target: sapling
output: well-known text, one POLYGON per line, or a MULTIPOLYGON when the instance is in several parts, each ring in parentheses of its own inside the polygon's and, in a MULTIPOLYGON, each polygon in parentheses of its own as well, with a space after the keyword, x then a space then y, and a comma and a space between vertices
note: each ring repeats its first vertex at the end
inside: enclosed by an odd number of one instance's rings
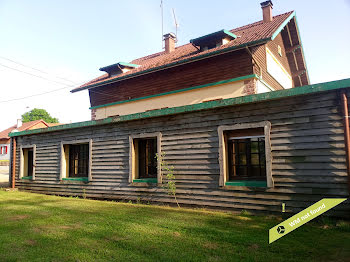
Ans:
POLYGON ((163 179, 163 187, 167 189, 168 195, 172 195, 173 196, 178 207, 180 208, 176 195, 176 185, 174 172, 174 168, 173 166, 169 166, 167 162, 165 160, 164 162, 165 153, 161 153, 160 155, 156 153, 156 157, 159 162, 160 162, 161 166, 161 170, 165 171, 166 173, 165 179, 166 177, 166 181, 165 183, 163 179))

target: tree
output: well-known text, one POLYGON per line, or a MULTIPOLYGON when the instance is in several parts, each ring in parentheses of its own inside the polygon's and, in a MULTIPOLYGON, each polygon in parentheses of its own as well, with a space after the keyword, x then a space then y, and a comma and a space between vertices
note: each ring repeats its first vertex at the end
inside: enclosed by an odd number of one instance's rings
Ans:
POLYGON ((35 108, 30 111, 23 114, 22 117, 22 121, 25 122, 29 122, 31 121, 43 119, 45 122, 50 123, 59 123, 59 121, 57 118, 51 117, 49 113, 44 109, 39 109, 35 108))

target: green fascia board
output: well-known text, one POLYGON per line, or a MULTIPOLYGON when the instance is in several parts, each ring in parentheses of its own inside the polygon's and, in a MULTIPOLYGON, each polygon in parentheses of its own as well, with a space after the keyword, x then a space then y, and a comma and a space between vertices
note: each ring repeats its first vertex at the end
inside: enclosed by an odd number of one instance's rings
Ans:
POLYGON ((74 177, 69 177, 67 178, 62 178, 62 180, 66 180, 77 181, 88 181, 88 178, 86 177, 80 177, 72 178, 74 177))
POLYGON ((263 44, 272 39, 270 38, 264 38, 266 39, 262 39, 243 44, 237 46, 233 46, 222 49, 207 53, 194 57, 189 58, 182 60, 176 61, 169 64, 164 65, 152 68, 142 71, 137 72, 127 75, 119 77, 115 79, 111 79, 98 83, 78 88, 69 91, 73 93, 87 89, 89 89, 108 84, 123 80, 129 78, 135 77, 139 75, 150 73, 156 71, 162 70, 167 68, 172 67, 186 63, 192 62, 198 60, 209 57, 217 55, 223 53, 232 51, 250 46, 258 45, 259 44, 263 44))
POLYGON ((291 15, 282 23, 272 35, 271 40, 274 40, 278 35, 284 28, 296 15, 295 11, 293 11, 291 15))
POLYGON ((133 179, 133 183, 155 183, 159 182, 157 180, 157 178, 144 178, 142 179, 133 179))
POLYGON ((103 67, 98 70, 103 71, 105 71, 111 68, 115 67, 119 65, 119 66, 130 67, 135 68, 140 66, 141 65, 134 64, 123 62, 119 62, 117 63, 103 67))
POLYGON ((122 62, 117 63, 121 65, 123 65, 121 66, 136 68, 140 66, 140 65, 130 63, 122 62))
POLYGON ((125 103, 141 100, 146 99, 162 96, 167 95, 193 90, 197 89, 202 88, 219 85, 234 82, 240 81, 253 78, 257 78, 258 80, 258 76, 255 74, 251 74, 253 75, 249 75, 235 78, 226 80, 224 80, 212 83, 187 88, 161 93, 132 99, 114 102, 112 103, 90 107, 90 109, 95 109, 104 107, 109 106, 125 103))
POLYGON ((238 36, 233 33, 227 30, 223 30, 223 31, 226 35, 230 36, 234 39, 238 38, 236 37, 238 36))
POLYGON ((267 187, 267 182, 265 181, 229 181, 224 184, 227 186, 239 186, 256 187, 267 187))
POLYGON ((181 106, 177 107, 160 109, 144 112, 120 116, 107 118, 99 120, 88 121, 37 129, 9 133, 9 137, 14 137, 42 133, 57 131, 75 128, 89 127, 93 126, 124 122, 134 120, 170 115, 218 108, 222 107, 238 105, 250 103, 254 103, 297 96, 341 89, 350 87, 350 78, 346 79, 329 82, 310 85, 288 89, 268 92, 264 93, 226 99, 206 102, 190 105, 181 106))
POLYGON ((34 178, 31 176, 24 176, 20 178, 23 179, 31 180, 34 178))
POLYGON ((310 82, 309 77, 308 68, 307 64, 306 59, 303 48, 302 39, 301 37, 299 28, 297 18, 295 14, 295 22, 297 29, 297 30, 299 37, 300 45, 299 49, 300 47, 304 60, 303 58, 305 65, 306 72, 307 76, 307 78, 310 82))
POLYGON ((225 35, 229 36, 233 39, 236 39, 237 37, 236 35, 227 30, 223 30, 225 29, 222 30, 205 35, 194 39, 191 39, 190 42, 191 43, 195 45, 196 45, 200 44, 198 43, 206 39, 217 36, 218 37, 224 37, 225 35))

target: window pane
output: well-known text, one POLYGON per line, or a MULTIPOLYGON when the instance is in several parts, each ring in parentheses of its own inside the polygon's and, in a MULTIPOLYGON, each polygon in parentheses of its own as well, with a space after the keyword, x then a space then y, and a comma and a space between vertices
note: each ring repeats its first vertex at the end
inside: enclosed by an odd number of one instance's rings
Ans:
POLYGON ((138 177, 141 178, 156 178, 157 176, 157 162, 156 158, 157 148, 157 142, 156 138, 152 138, 148 139, 140 139, 136 140, 136 143, 138 143, 137 151, 138 165, 138 177))
POLYGON ((259 165, 259 154, 251 154, 251 164, 254 165, 259 165))
POLYGON ((237 149, 238 153, 245 153, 246 151, 246 142, 240 142, 243 140, 239 140, 241 141, 238 143, 238 151, 237 149))
POLYGON ((247 155, 245 154, 240 154, 238 158, 237 164, 240 165, 247 165, 247 155))
POLYGON ((69 177, 86 177, 88 176, 88 172, 89 146, 88 144, 79 144, 75 145, 69 145, 69 177))
POLYGON ((247 166, 238 166, 238 174, 236 175, 241 176, 247 176, 248 174, 247 166))
POLYGON ((259 151, 259 142, 257 141, 255 142, 251 142, 251 152, 254 153, 258 153, 259 151))
POLYGON ((249 176, 252 177, 259 177, 260 175, 260 167, 258 164, 257 166, 255 165, 253 166, 251 166, 249 176))

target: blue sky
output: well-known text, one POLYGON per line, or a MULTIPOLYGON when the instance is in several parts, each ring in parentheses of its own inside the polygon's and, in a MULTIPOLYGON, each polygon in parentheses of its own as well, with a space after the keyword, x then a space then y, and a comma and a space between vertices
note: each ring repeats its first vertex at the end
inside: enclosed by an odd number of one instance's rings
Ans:
MULTIPOLYGON (((0 71, 1 87, 0 110, 6 114, 1 113, 0 130, 12 125, 21 114, 35 107, 44 108, 65 123, 90 120, 88 91, 72 94, 68 91, 77 85, 62 79, 58 80, 72 86, 60 91, 28 99, 5 103, 1 101, 40 93, 64 87, 64 86, 38 78, 4 67, 4 65, 57 81, 59 76, 70 80, 78 84, 100 75, 98 68, 120 61, 127 62, 142 56, 161 51, 161 31, 160 0, 135 0, 131 1, 103 0, 52 0, 48 1, 40 0, 0 0, 0 71), (6 58, 48 72, 47 74, 18 65, 3 58, 6 58)), ((279 14, 292 10, 296 10, 298 22, 311 82, 315 83, 335 80, 350 77, 349 61, 350 55, 348 48, 350 41, 350 0, 322 1, 310 0, 306 1, 295 0, 291 1, 273 1, 274 5, 273 14, 279 14)), ((259 1, 218 0, 214 1, 198 0, 164 0, 164 33, 175 31, 171 9, 174 8, 180 25, 178 33, 179 45, 188 43, 190 39, 222 29, 230 29, 263 19, 259 1)))

